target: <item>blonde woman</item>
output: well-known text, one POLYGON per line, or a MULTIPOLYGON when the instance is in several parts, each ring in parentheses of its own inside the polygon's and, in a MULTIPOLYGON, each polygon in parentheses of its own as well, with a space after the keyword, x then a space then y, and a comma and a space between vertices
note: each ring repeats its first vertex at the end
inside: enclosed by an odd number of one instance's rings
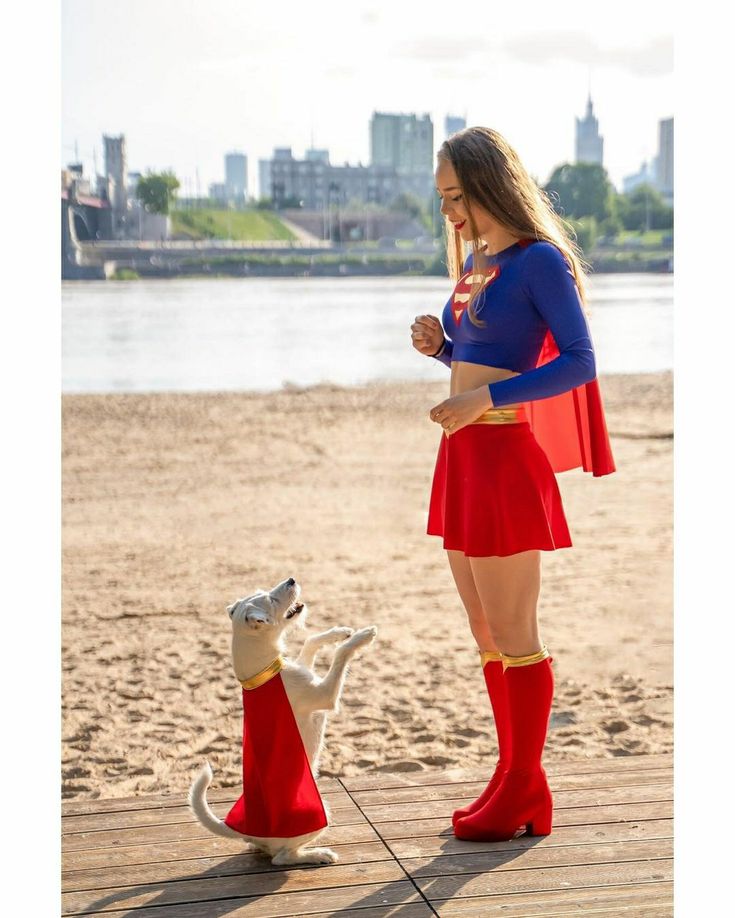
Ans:
POLYGON ((475 126, 452 136, 440 148, 435 176, 447 227, 448 266, 456 285, 440 319, 430 315, 417 316, 411 328, 413 346, 423 354, 439 360, 451 369, 449 397, 431 409, 429 418, 443 429, 432 484, 427 533, 442 537, 456 586, 479 651, 498 736, 499 760, 487 787, 475 802, 453 814, 455 836, 473 840, 507 840, 521 828, 537 836, 551 833, 552 798, 541 762, 553 695, 552 658, 540 638, 537 617, 542 552, 572 546, 555 472, 580 466, 598 476, 615 471, 596 376, 595 355, 586 318, 582 262, 565 226, 506 140, 495 130, 475 126))

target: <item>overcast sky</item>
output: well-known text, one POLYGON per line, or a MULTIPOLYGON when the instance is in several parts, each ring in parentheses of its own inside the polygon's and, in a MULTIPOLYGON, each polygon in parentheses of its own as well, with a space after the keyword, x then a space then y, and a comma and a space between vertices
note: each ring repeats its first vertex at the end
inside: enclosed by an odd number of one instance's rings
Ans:
POLYGON ((257 192, 257 159, 269 157, 274 146, 291 146, 297 158, 311 145, 329 149, 332 163, 369 162, 369 124, 372 111, 431 113, 436 148, 442 141, 446 113, 466 115, 468 123, 497 128, 514 146, 532 174, 545 183, 556 164, 574 159, 575 116, 584 116, 590 79, 594 108, 604 140, 604 164, 617 187, 657 152, 658 120, 673 116, 673 29, 664 2, 549 2, 454 4, 429 0, 418 2, 351 0, 296 3, 226 0, 62 0, 62 163, 73 160, 76 146, 89 171, 96 147, 98 170, 103 171, 102 133, 126 134, 130 170, 174 168, 186 191, 194 194, 197 170, 202 194, 210 182, 223 180, 223 153, 238 148, 248 155, 250 192, 257 192))

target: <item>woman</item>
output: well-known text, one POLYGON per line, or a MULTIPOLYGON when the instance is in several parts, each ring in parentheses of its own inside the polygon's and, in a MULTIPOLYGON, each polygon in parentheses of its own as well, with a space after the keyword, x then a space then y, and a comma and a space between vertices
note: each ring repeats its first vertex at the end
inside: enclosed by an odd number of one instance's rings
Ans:
POLYGON ((540 585, 540 553, 572 545, 554 471, 580 466, 598 475, 615 471, 596 378, 595 356, 585 315, 582 263, 563 223, 504 138, 495 131, 474 126, 450 137, 440 148, 435 178, 447 224, 448 266, 457 284, 441 318, 419 315, 411 327, 413 347, 451 367, 450 397, 431 409, 429 418, 443 428, 432 487, 427 533, 442 537, 457 588, 479 651, 498 736, 499 762, 486 788, 475 802, 453 814, 455 836, 475 840, 507 840, 522 827, 535 836, 551 833, 552 799, 541 762, 553 694, 552 657, 540 639, 536 611, 540 585), (462 267, 465 242, 473 247, 462 267))

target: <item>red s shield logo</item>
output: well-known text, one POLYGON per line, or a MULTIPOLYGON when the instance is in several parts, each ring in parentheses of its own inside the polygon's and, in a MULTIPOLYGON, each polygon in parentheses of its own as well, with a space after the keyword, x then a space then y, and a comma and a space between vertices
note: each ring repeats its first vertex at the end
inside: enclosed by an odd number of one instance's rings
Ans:
POLYGON ((460 326, 462 316, 465 311, 470 298, 473 283, 482 283, 481 291, 486 289, 500 274, 500 265, 495 265, 486 273, 482 273, 471 270, 464 274, 457 283, 452 298, 452 311, 456 325, 460 326))

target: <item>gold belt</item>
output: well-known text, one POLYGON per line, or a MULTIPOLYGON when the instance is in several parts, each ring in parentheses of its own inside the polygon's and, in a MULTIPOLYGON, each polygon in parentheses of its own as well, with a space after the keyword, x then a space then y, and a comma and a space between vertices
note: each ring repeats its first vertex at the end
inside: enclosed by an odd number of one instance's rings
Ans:
POLYGON ((494 407, 487 410, 474 421, 470 423, 477 424, 493 424, 516 423, 527 421, 527 416, 523 407, 515 408, 498 408, 494 407))

